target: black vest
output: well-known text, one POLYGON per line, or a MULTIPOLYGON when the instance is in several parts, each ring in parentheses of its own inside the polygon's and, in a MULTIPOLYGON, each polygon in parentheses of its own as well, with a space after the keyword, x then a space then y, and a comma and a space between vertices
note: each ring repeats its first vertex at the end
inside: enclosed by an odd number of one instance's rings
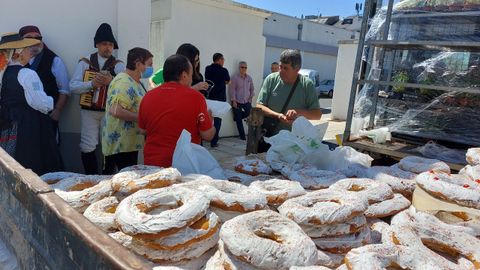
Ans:
POLYGON ((7 113, 4 111, 12 107, 20 107, 24 106, 29 107, 25 97, 24 89, 21 85, 18 80, 18 75, 20 70, 25 67, 18 65, 14 65, 12 66, 8 66, 4 73, 2 81, 1 95, 0 100, 0 105, 2 113, 7 113))
MULTIPOLYGON (((114 78, 116 75, 115 70, 115 66, 122 61, 116 59, 114 56, 110 56, 105 62, 102 68, 100 70, 99 65, 98 58, 98 53, 94 53, 90 55, 89 59, 85 58, 81 58, 80 61, 82 61, 89 65, 89 66, 88 70, 96 72, 98 72, 101 70, 105 70, 108 71, 114 78)), ((100 111, 104 111, 104 109, 101 109, 84 106, 81 106, 81 108, 87 110, 100 111)), ((108 89, 108 85, 105 90, 105 102, 107 97, 106 90, 108 89)))
POLYGON ((113 77, 117 76, 116 75, 115 71, 115 67, 117 63, 121 62, 120 60, 116 60, 115 56, 110 56, 105 62, 102 68, 100 70, 98 59, 98 53, 94 53, 90 55, 90 57, 89 61, 90 62, 86 61, 89 65, 89 69, 96 71, 104 70, 108 70, 113 77))
POLYGON ((51 70, 53 63, 54 59, 57 55, 45 46, 42 53, 37 56, 33 64, 28 67, 36 71, 42 82, 46 94, 54 99, 54 104, 56 104, 59 95, 57 82, 55 77, 51 70), (37 65, 36 61, 39 61, 38 65, 37 65))

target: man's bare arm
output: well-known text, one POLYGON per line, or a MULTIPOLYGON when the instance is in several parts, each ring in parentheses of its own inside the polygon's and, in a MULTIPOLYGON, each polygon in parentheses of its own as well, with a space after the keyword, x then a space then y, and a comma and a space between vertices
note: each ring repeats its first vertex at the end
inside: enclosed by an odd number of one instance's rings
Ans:
POLYGON ((285 114, 279 113, 272 110, 268 107, 264 105, 260 104, 257 104, 256 107, 261 109, 265 116, 278 119, 283 122, 287 123, 291 123, 292 122, 288 120, 285 114))
POLYGON ((215 126, 209 129, 210 130, 204 131, 200 131, 200 135, 203 140, 210 141, 212 140, 216 132, 215 126))
POLYGON ((256 103, 256 107, 261 109, 265 116, 267 116, 273 118, 279 118, 281 114, 282 113, 280 113, 274 111, 268 107, 264 105, 256 103))
POLYGON ((303 116, 308 119, 311 120, 318 120, 321 118, 322 114, 321 110, 319 109, 305 110, 297 109, 296 111, 298 115, 299 116, 303 116))

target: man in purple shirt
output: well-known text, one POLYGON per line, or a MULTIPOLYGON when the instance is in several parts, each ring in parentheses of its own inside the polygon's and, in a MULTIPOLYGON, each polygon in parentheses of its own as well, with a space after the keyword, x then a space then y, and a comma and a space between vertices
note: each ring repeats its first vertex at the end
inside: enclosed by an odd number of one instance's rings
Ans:
POLYGON ((246 140, 244 128, 243 123, 243 119, 249 116, 251 109, 251 105, 252 99, 254 95, 254 89, 252 77, 247 74, 247 63, 244 61, 239 62, 239 63, 239 72, 232 77, 229 89, 230 96, 235 120, 239 134, 241 140, 246 140))

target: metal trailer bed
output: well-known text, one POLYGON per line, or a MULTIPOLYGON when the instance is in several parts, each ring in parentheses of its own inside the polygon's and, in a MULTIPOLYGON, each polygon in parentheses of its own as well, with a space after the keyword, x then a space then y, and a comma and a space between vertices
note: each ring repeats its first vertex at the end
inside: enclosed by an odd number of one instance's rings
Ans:
POLYGON ((10 252, 16 256, 20 269, 152 269, 151 263, 129 251, 90 222, 54 193, 55 192, 33 172, 24 168, 0 148, 0 238, 6 245, 10 252))

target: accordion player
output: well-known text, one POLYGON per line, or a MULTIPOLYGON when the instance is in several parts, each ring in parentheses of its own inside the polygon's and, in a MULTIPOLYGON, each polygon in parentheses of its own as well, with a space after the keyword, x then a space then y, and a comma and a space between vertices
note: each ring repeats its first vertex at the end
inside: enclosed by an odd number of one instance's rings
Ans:
MULTIPOLYGON (((108 86, 103 86, 101 87, 92 89, 88 92, 81 94, 80 99, 80 103, 81 107, 85 109, 96 110, 101 110, 99 111, 105 110, 108 86)), ((91 81, 96 77, 98 72, 93 70, 89 69, 85 71, 83 81, 91 81)), ((105 74, 110 73, 106 70, 101 70, 100 73, 105 74)))

